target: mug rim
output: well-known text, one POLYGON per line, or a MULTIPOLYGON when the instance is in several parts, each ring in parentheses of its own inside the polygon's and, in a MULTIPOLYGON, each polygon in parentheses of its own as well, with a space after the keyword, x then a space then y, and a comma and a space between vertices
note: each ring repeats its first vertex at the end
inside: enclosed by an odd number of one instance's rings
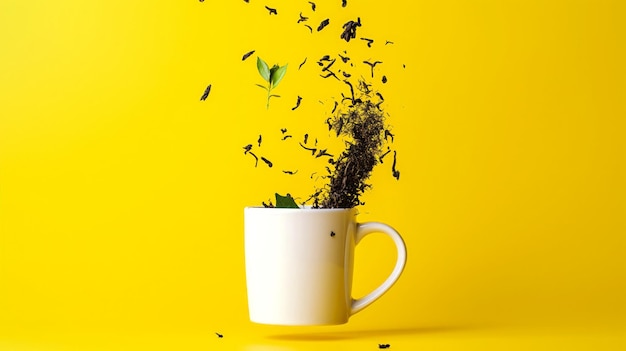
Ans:
POLYGON ((281 211, 294 212, 298 211, 307 212, 341 212, 355 210, 357 209, 355 207, 349 208, 313 208, 309 205, 304 207, 294 208, 278 208, 274 207, 254 206, 247 206, 243 208, 246 210, 254 210, 269 211, 273 210, 274 211, 278 210, 281 211))

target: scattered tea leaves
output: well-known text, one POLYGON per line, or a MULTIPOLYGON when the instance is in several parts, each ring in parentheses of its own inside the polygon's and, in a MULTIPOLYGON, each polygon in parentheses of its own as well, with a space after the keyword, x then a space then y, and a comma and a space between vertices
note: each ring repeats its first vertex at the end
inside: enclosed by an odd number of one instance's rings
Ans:
POLYGON ((209 94, 211 90, 212 85, 210 83, 206 88, 202 95, 200 99, 201 101, 205 101, 209 95, 209 94))

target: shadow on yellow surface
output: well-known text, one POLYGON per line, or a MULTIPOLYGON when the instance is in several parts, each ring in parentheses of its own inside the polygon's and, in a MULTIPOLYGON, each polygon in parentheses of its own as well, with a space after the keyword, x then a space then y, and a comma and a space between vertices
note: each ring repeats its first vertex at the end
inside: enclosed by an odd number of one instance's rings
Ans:
POLYGON ((306 333, 284 334, 267 335, 268 339, 291 341, 320 341, 343 340, 348 340, 361 339, 373 337, 406 336, 411 335, 424 334, 443 333, 474 330, 481 327, 475 326, 450 325, 452 326, 429 326, 410 328, 373 329, 354 330, 346 331, 306 333))

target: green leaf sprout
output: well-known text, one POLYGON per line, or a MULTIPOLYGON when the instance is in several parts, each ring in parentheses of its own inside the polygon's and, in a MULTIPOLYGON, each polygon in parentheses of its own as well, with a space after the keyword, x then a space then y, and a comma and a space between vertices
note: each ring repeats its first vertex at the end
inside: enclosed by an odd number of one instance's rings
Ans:
POLYGON ((260 74, 263 78, 268 84, 267 86, 256 84, 258 86, 266 90, 267 92, 267 104, 266 106, 269 110, 269 103, 271 97, 280 97, 279 95, 271 94, 272 90, 278 85, 283 78, 286 73, 287 67, 289 65, 280 66, 276 64, 270 69, 267 63, 259 57, 257 57, 257 69, 260 74))
POLYGON ((276 198, 276 208, 299 208, 299 206, 298 206, 293 198, 290 194, 286 194, 286 196, 282 196, 277 193, 275 194, 276 198))

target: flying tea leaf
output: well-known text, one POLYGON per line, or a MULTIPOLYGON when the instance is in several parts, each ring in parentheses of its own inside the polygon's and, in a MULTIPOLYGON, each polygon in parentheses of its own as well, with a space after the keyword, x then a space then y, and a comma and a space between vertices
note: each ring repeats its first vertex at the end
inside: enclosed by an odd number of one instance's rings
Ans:
POLYGON ((266 62, 264 61, 259 57, 257 57, 257 68, 260 74, 265 80, 269 82, 270 80, 270 71, 268 66, 266 62))
POLYGON ((278 85, 286 73, 287 68, 287 64, 281 67, 280 67, 273 72, 271 78, 272 86, 275 87, 278 85))

